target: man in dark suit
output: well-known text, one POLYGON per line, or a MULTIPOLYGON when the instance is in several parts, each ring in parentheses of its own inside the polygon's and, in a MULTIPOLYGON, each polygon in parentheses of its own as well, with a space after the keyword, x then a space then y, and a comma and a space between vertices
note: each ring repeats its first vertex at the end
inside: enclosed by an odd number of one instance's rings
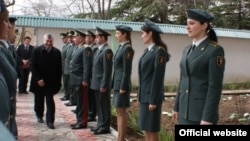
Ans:
POLYGON ((92 65, 92 51, 90 47, 86 47, 86 48, 83 46, 85 42, 85 37, 86 35, 80 31, 76 29, 75 30, 74 41, 76 47, 72 55, 72 58, 70 62, 70 85, 76 98, 76 117, 77 121, 76 124, 72 124, 72 129, 79 129, 86 128, 87 126, 88 111, 87 102, 88 104, 87 93, 88 87, 90 80, 92 65))
MULTIPOLYGON (((88 122, 95 121, 96 121, 96 99, 95 95, 94 90, 91 89, 89 84, 88 93, 88 122)), ((86 44, 84 45, 85 47, 89 47, 92 49, 93 55, 94 53, 98 48, 97 44, 95 42, 95 32, 94 34, 91 30, 87 30, 85 34, 86 34, 86 39, 85 37, 86 44)))
POLYGON ((31 45, 30 44, 31 38, 28 36, 27 35, 24 39, 23 44, 18 47, 17 50, 19 70, 19 83, 18 87, 19 91, 19 94, 28 94, 27 90, 27 86, 30 70, 30 62, 32 51, 34 47, 31 45))
POLYGON ((53 46, 53 40, 54 40, 51 34, 45 34, 44 37, 44 44, 38 47, 34 48, 31 58, 31 70, 32 74, 31 81, 30 91, 34 93, 35 101, 35 108, 36 115, 38 119, 38 122, 42 123, 43 121, 44 105, 44 97, 46 100, 47 109, 46 114, 46 121, 47 125, 50 129, 54 129, 55 111, 55 103, 53 98, 54 94, 58 93, 61 87, 62 65, 61 54, 60 50, 54 47, 53 46))
POLYGON ((91 129, 94 133, 95 134, 103 134, 110 133, 111 112, 111 101, 110 96, 112 67, 113 63, 112 61, 113 57, 113 53, 108 44, 107 45, 108 36, 110 36, 110 34, 102 29, 98 27, 96 27, 96 42, 99 46, 98 47, 98 51, 95 52, 94 57, 93 63, 92 74, 91 86, 90 88, 94 90, 97 99, 96 104, 97 102, 97 110, 98 116, 97 127, 91 129))

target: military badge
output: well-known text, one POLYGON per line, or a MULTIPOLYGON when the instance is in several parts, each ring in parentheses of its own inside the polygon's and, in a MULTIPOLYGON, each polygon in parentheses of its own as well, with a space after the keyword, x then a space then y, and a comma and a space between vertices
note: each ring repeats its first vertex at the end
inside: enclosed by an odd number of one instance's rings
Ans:
POLYGON ((127 51, 126 54, 126 59, 128 59, 129 60, 133 58, 133 53, 129 51, 127 51))
POLYGON ((159 56, 158 61, 159 64, 161 65, 165 63, 165 57, 161 56, 159 56))
POLYGON ((86 50, 86 56, 89 57, 92 55, 91 51, 90 50, 86 50))
POLYGON ((106 54, 106 58, 107 60, 111 60, 113 56, 114 55, 110 52, 107 52, 106 54))
POLYGON ((223 67, 225 63, 224 57, 222 56, 217 56, 217 64, 219 67, 223 67))

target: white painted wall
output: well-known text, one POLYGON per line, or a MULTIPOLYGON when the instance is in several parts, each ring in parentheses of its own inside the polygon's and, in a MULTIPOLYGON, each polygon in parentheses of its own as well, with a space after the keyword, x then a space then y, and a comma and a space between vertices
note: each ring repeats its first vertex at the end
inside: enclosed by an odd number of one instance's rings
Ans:
MULTIPOLYGON (((250 39, 229 38, 219 37, 219 44, 224 47, 225 52, 226 64, 225 74, 224 78, 224 82, 243 82, 250 81, 250 73, 249 75, 250 67, 250 62, 249 64, 250 56, 250 39)), ((170 60, 167 64, 166 72, 165 77, 165 84, 177 84, 179 80, 179 64, 181 57, 183 48, 188 45, 193 41, 185 35, 175 34, 163 34, 162 37, 163 41, 167 44, 171 56, 170 60)), ((143 52, 146 47, 142 42, 141 37, 140 39, 141 33, 139 32, 133 32, 132 37, 132 43, 135 50, 135 54, 133 62, 132 76, 131 78, 134 85, 138 84, 137 78, 138 70, 138 61, 143 52)), ((55 37, 54 46, 60 48, 61 50, 62 44, 59 33, 68 31, 70 29, 52 29, 39 28, 37 31, 37 41, 38 45, 42 44, 43 35, 48 32, 52 33, 55 37)), ((114 52, 118 46, 118 44, 112 35, 108 41, 114 52)), ((113 36, 115 31, 109 31, 113 36)))

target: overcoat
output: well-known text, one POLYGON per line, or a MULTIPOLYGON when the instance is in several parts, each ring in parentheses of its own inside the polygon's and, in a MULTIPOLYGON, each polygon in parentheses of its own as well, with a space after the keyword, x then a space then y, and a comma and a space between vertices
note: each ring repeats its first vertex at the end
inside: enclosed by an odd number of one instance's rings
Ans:
POLYGON ((43 44, 41 46, 34 48, 32 53, 31 60, 31 70, 32 74, 31 81, 30 91, 34 93, 45 93, 47 92, 51 94, 57 94, 61 87, 62 67, 61 53, 60 50, 54 47, 50 48, 52 49, 48 53, 43 44), (40 87, 37 82, 42 79, 43 79, 45 83, 45 87, 40 87))

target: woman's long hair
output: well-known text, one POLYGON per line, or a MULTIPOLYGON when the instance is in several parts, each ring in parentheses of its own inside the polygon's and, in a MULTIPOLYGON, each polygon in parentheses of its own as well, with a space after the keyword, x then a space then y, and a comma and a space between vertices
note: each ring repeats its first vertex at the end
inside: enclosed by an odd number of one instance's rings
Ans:
POLYGON ((146 25, 143 25, 141 28, 141 30, 146 31, 144 32, 149 33, 151 30, 152 33, 152 37, 153 41, 155 44, 164 48, 166 52, 166 62, 168 62, 171 56, 168 51, 167 45, 162 41, 160 34, 149 29, 146 25))
MULTIPOLYGON (((210 24, 210 23, 207 22, 208 26, 206 30, 207 31, 207 35, 210 40, 216 42, 217 44, 218 40, 217 36, 214 30, 210 24)), ((199 23, 203 24, 206 22, 201 22, 199 23)))

